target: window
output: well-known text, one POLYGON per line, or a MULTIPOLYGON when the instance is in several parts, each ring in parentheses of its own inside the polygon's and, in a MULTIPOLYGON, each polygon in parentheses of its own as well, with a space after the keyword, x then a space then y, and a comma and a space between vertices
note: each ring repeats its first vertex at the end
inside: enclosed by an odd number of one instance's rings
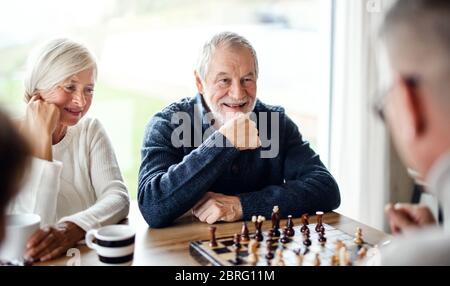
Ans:
POLYGON ((24 109, 22 98, 22 80, 25 61, 31 49, 44 40, 57 36, 69 37, 86 43, 99 59, 99 79, 95 92, 93 105, 88 115, 99 118, 105 126, 112 141, 123 173, 132 197, 136 196, 138 171, 140 163, 140 151, 144 126, 152 115, 166 105, 183 97, 194 96, 196 92, 193 73, 199 50, 204 41, 214 33, 226 30, 234 31, 248 38, 257 51, 260 63, 260 77, 258 83, 258 96, 265 103, 284 106, 288 114, 299 126, 301 132, 326 163, 328 162, 329 126, 330 49, 332 0, 247 0, 155 0, 151 1, 137 0, 124 1, 116 0, 80 0, 76 2, 64 0, 57 1, 49 0, 33 1, 17 0, 3 3, 0 12, 0 102, 14 113, 19 115, 24 109))

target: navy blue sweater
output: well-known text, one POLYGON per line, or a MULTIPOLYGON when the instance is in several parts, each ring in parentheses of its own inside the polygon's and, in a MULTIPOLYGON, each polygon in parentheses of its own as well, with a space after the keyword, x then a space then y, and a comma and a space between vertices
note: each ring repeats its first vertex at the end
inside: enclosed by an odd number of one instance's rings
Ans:
MULTIPOLYGON (((195 113, 201 117, 207 114, 200 94, 193 98, 187 98, 172 104, 154 116, 146 126, 141 154, 142 158, 138 181, 138 203, 143 216, 150 227, 158 228, 167 226, 194 206, 207 191, 238 196, 242 204, 244 220, 248 220, 254 215, 271 216, 273 206, 278 205, 282 216, 292 215, 297 217, 304 213, 313 213, 318 210, 330 211, 340 206, 340 196, 337 184, 318 156, 302 138, 297 127, 285 113, 283 108, 266 105, 258 100, 254 110, 255 114, 267 112, 275 112, 279 114, 279 154, 273 158, 261 158, 261 148, 256 150, 240 151, 233 147, 213 147, 217 139, 231 143, 217 131, 206 137, 195 146, 193 137, 191 143, 180 147, 172 144, 172 132, 180 126, 181 122, 172 123, 173 114, 184 112, 193 118, 195 113)), ((202 134, 211 129, 210 125, 204 122, 201 124, 202 134)), ((191 120, 192 135, 200 130, 194 128, 194 120, 191 120)), ((269 139, 271 133, 269 116, 269 139)))

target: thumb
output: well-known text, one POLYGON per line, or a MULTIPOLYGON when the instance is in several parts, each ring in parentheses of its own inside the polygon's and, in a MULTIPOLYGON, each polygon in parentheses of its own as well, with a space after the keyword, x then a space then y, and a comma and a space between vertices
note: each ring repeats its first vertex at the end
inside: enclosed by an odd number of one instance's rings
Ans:
POLYGON ((413 213, 417 207, 418 206, 414 204, 402 203, 397 203, 394 205, 394 209, 396 210, 403 211, 409 213, 413 213))
POLYGON ((419 209, 418 205, 414 204, 402 203, 398 203, 394 205, 394 209, 399 212, 401 212, 410 217, 410 219, 416 221, 420 218, 419 209))
POLYGON ((416 224, 409 215, 409 214, 400 210, 396 210, 395 207, 387 210, 387 214, 390 220, 391 225, 400 230, 401 231, 406 230, 404 229, 409 228, 415 226, 416 224))

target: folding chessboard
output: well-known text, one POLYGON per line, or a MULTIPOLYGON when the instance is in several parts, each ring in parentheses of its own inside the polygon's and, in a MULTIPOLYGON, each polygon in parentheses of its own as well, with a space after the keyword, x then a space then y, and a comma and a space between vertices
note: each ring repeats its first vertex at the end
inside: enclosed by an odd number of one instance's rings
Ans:
MULTIPOLYGON (((305 255, 303 265, 313 265, 313 258, 318 252, 322 266, 327 266, 331 265, 331 258, 335 252, 335 242, 340 239, 346 246, 350 254, 351 261, 356 261, 358 251, 361 247, 354 243, 354 237, 327 224, 323 223, 325 230, 326 244, 322 247, 318 241, 318 234, 315 230, 315 223, 308 226, 310 230, 310 239, 313 245, 306 247, 303 243, 303 237, 300 231, 301 226, 294 227, 295 233, 294 237, 291 237, 291 241, 285 244, 278 242, 273 243, 273 249, 283 248, 283 258, 286 266, 293 266, 297 265, 296 250, 305 255)), ((199 241, 192 241, 190 244, 190 253, 201 265, 228 266, 237 266, 234 262, 235 256, 233 249, 233 237, 220 237, 216 239, 218 246, 211 248, 209 245, 209 240, 199 241)), ((266 266, 270 265, 270 261, 265 257, 267 253, 266 244, 267 232, 263 232, 264 240, 260 242, 260 245, 257 251, 258 257, 258 262, 256 266, 266 266)), ((239 254, 242 261, 238 266, 251 266, 247 261, 248 254, 248 243, 241 242, 242 247, 239 254)), ((363 245, 370 249, 372 245, 366 243, 363 245)), ((251 239, 254 234, 250 234, 251 239)))

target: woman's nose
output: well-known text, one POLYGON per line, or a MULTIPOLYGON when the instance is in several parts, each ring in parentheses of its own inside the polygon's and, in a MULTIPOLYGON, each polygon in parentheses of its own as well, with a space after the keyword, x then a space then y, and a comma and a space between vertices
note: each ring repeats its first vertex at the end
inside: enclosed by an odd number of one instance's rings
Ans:
POLYGON ((86 101, 85 97, 83 93, 83 91, 78 91, 80 92, 76 92, 74 98, 74 102, 80 107, 84 107, 86 105, 86 101))

